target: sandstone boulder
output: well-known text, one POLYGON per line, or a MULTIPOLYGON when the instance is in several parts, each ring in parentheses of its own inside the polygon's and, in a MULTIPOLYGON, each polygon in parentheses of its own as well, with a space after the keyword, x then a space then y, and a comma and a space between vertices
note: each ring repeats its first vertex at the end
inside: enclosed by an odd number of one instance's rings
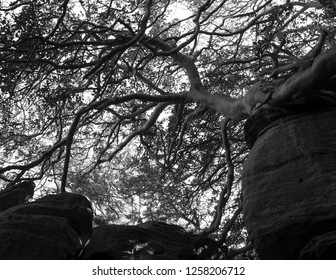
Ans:
POLYGON ((147 222, 136 226, 124 225, 107 225, 94 228, 92 237, 89 244, 85 249, 83 256, 84 259, 199 259, 206 259, 218 253, 218 247, 211 238, 204 238, 194 234, 189 233, 179 226, 166 224, 161 222, 147 222))
MULTIPOLYGON (((262 133, 260 133, 245 163, 242 181, 243 189, 245 223, 251 239, 261 259, 298 259, 302 254, 301 250, 317 237, 336 230, 336 113, 334 108, 327 111, 292 115, 279 119, 265 127, 262 133)), ((323 238, 323 246, 327 247, 328 241, 334 247, 334 238, 323 238)), ((328 257, 322 255, 322 251, 318 254, 313 255, 323 259, 328 257)))
POLYGON ((83 247, 91 236, 92 230, 92 210, 90 201, 84 196, 78 194, 64 193, 65 194, 50 195, 32 202, 12 207, 0 213, 0 239, 2 243, 0 250, 0 259, 69 259, 78 258, 83 247))
POLYGON ((0 191, 0 211, 6 210, 7 209, 13 206, 23 203, 33 196, 34 192, 35 185, 34 182, 26 181, 25 181, 6 188, 4 190, 0 191))

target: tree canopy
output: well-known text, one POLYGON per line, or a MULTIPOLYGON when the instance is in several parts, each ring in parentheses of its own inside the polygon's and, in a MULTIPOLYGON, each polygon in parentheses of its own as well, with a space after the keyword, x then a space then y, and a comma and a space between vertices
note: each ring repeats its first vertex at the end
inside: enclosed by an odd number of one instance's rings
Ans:
POLYGON ((178 223, 191 230, 206 235, 210 234, 221 244, 227 244, 232 257, 250 247, 242 220, 241 169, 250 149, 244 144, 243 121, 262 105, 302 104, 318 93, 333 100, 333 92, 325 86, 336 73, 335 23, 336 7, 334 1, 292 0, 258 0, 248 1, 226 0, 181 1, 173 0, 114 0, 16 1, 1 1, 0 12, 0 179, 3 186, 25 180, 36 181, 41 195, 51 192, 79 192, 87 195, 95 205, 96 223, 134 223, 156 220, 178 223))

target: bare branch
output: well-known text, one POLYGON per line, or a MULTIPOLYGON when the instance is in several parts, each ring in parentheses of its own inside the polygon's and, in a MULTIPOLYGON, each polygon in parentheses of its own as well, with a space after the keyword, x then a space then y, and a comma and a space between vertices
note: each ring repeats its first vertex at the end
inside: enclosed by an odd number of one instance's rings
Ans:
POLYGON ((66 190, 67 177, 68 173, 70 159, 71 151, 71 147, 73 140, 74 135, 78 125, 79 121, 84 110, 80 110, 76 115, 70 127, 68 134, 66 138, 66 153, 64 163, 63 172, 61 182, 61 193, 64 193, 66 190))
POLYGON ((13 3, 8 7, 0 7, 0 11, 4 11, 6 12, 14 10, 20 7, 25 5, 29 5, 35 2, 33 1, 27 1, 25 2, 17 1, 13 3))
POLYGON ((241 213, 243 209, 243 205, 241 204, 236 210, 230 219, 226 223, 224 227, 222 232, 221 233, 220 243, 224 243, 226 240, 228 233, 231 229, 237 218, 241 213))
POLYGON ((222 189, 221 194, 220 192, 219 200, 216 207, 216 213, 214 218, 209 228, 203 229, 202 235, 208 235, 218 229, 222 218, 223 210, 230 197, 231 193, 231 189, 233 184, 234 178, 234 166, 231 157, 230 144, 228 139, 227 130, 228 124, 230 120, 229 119, 225 119, 222 124, 221 132, 223 144, 225 149, 225 157, 228 169, 227 178, 225 185, 222 189))
POLYGON ((15 183, 16 182, 23 176, 26 171, 32 168, 37 166, 47 159, 50 158, 55 151, 66 144, 66 140, 62 140, 55 144, 48 150, 43 153, 39 158, 25 165, 11 165, 1 168, 0 169, 0 174, 7 172, 11 170, 20 170, 22 171, 18 174, 13 182, 15 183))
POLYGON ((88 78, 89 77, 97 71, 104 63, 110 59, 116 54, 125 50, 140 40, 145 33, 146 29, 146 26, 151 14, 151 10, 150 10, 153 0, 147 0, 146 6, 145 13, 139 25, 139 31, 131 40, 126 43, 123 44, 116 47, 106 55, 102 57, 99 61, 95 63, 95 67, 88 73, 84 76, 84 78, 88 78))
MULTIPOLYGON (((170 165, 175 162, 179 150, 183 142, 183 137, 187 128, 188 123, 197 115, 204 113, 207 109, 205 108, 198 108, 188 115, 186 119, 184 121, 182 125, 181 130, 179 134, 179 137, 177 145, 174 145, 174 153, 171 160, 170 161, 170 165)), ((173 147, 174 140, 171 145, 169 150, 171 150, 173 147)))
POLYGON ((137 76, 137 77, 151 88, 152 88, 162 95, 167 95, 167 93, 163 90, 158 87, 152 82, 148 79, 146 78, 138 72, 137 71, 135 75, 137 76))
POLYGON ((292 62, 288 64, 280 66, 280 67, 274 69, 270 75, 271 79, 272 78, 277 75, 288 71, 295 70, 300 69, 298 68, 304 69, 312 63, 313 59, 315 59, 321 51, 322 48, 326 38, 327 34, 324 30, 322 30, 317 43, 312 50, 300 59, 296 59, 292 62))
POLYGON ((303 71, 293 75, 283 84, 276 89, 273 94, 271 99, 271 103, 276 105, 283 104, 302 104, 308 100, 318 92, 329 79, 335 75, 336 71, 336 47, 324 52, 314 60, 312 65, 303 71))
MULTIPOLYGON (((105 161, 111 161, 115 156, 118 153, 129 143, 130 143, 132 139, 144 132, 154 125, 157 119, 168 104, 166 103, 159 103, 150 117, 143 126, 139 129, 130 134, 113 152, 105 161)), ((103 162, 103 160, 100 161, 103 162)))

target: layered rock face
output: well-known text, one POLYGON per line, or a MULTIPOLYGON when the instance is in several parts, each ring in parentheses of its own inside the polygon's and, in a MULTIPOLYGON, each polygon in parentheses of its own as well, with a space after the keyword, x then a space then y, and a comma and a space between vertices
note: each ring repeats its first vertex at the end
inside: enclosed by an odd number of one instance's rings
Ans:
POLYGON ((6 188, 0 193, 0 211, 6 210, 7 209, 13 206, 23 203, 33 196, 35 187, 35 185, 33 182, 25 181, 6 188))
POLYGON ((108 225, 92 228, 93 215, 91 202, 83 195, 71 193, 66 193, 54 195, 49 195, 29 203, 24 203, 33 193, 35 185, 30 182, 23 182, 0 192, 0 205, 2 212, 0 212, 0 259, 130 259, 208 259, 221 256, 226 248, 220 248, 216 242, 209 238, 187 232, 181 227, 160 222, 148 222, 137 225, 108 225))
POLYGON ((90 242, 83 252, 83 259, 165 259, 169 260, 186 259, 208 259, 222 253, 219 249, 218 246, 212 239, 187 232, 180 226, 153 221, 137 225, 107 225, 94 228, 92 237, 90 242))
POLYGON ((250 142, 252 149, 244 165, 243 180, 243 193, 245 222, 250 236, 261 259, 336 259, 336 187, 336 108, 330 108, 323 112, 305 113, 278 117, 272 122, 264 121, 265 116, 261 116, 259 122, 265 125, 257 127, 250 142))
MULTIPOLYGON (((51 195, 47 196, 30 203, 25 203, 8 208, 0 213, 0 238, 1 242, 0 251, 0 259, 72 259, 79 258, 83 245, 90 239, 92 232, 92 215, 91 202, 84 196, 77 194, 63 193, 65 194, 51 195)), ((3 193, 0 193, 1 198, 3 193)))

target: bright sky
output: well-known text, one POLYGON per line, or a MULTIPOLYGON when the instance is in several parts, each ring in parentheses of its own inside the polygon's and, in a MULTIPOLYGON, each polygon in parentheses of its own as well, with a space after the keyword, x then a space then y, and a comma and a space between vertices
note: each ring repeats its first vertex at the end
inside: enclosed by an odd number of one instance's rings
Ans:
POLYGON ((177 18, 180 19, 186 18, 192 15, 193 13, 185 6, 181 3, 177 3, 172 4, 170 8, 169 7, 169 11, 171 14, 169 18, 169 20, 177 18))

